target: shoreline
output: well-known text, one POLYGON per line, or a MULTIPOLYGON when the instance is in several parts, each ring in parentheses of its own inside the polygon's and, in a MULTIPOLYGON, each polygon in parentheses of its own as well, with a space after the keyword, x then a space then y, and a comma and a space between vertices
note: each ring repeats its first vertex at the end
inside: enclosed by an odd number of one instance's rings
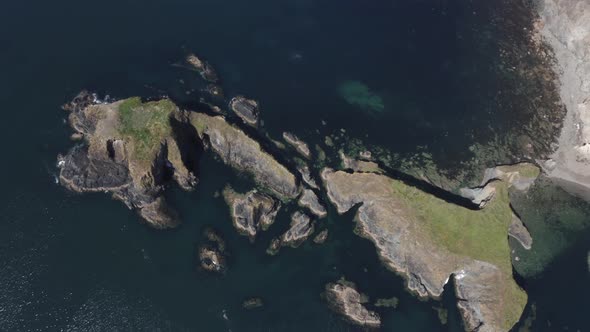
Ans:
POLYGON ((570 193, 590 202, 590 80, 584 77, 590 77, 590 51, 588 47, 590 43, 590 4, 583 1, 559 0, 545 0, 539 12, 542 24, 539 34, 552 49, 556 60, 554 70, 558 75, 558 86, 561 99, 567 110, 562 129, 558 139, 558 146, 549 159, 541 163, 545 172, 554 183, 570 193))

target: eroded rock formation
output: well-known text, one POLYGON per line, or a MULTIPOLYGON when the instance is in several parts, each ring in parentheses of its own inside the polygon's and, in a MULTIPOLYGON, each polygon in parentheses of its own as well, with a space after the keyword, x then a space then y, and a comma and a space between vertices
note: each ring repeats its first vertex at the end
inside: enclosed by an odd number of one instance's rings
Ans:
POLYGON ((182 124, 188 121, 173 103, 166 99, 154 102, 142 103, 138 97, 107 104, 95 103, 94 96, 84 91, 64 108, 70 112, 68 120, 75 132, 84 138, 84 143, 73 148, 64 156, 59 156, 58 163, 60 170, 60 183, 71 190, 79 192, 107 192, 123 202, 131 209, 135 209, 151 225, 157 228, 175 227, 178 222, 173 212, 167 208, 162 193, 165 184, 171 176, 183 189, 191 190, 197 183, 193 165, 188 162, 190 156, 179 148, 186 141, 197 137, 182 137, 188 133, 173 132, 172 123, 182 124))
POLYGON ((231 215, 234 226, 239 232, 248 236, 253 241, 256 235, 259 230, 266 230, 273 222, 281 206, 280 202, 267 195, 254 190, 244 194, 237 193, 228 186, 223 190, 223 195, 227 203, 230 207, 231 215))
POLYGON ((327 211, 325 207, 321 204, 317 196, 312 190, 308 189, 304 189, 298 201, 299 205, 308 209, 316 216, 320 218, 323 218, 327 216, 327 211))
POLYGON ((190 113, 190 120, 196 129, 201 139, 228 165, 236 169, 250 174, 257 184, 271 192, 282 200, 289 200, 297 197, 300 190, 293 173, 262 149, 259 143, 245 134, 242 130, 229 124, 220 115, 215 117, 200 113, 190 113))
POLYGON ((314 229, 313 222, 310 217, 300 211, 296 211, 296 212, 292 214, 291 219, 290 228, 282 235, 281 240, 281 245, 286 246, 297 247, 304 241, 313 233, 314 229))
POLYGON ((362 305, 366 302, 362 295, 357 291, 352 283, 341 281, 334 283, 330 283, 325 286, 325 291, 324 295, 330 306, 334 311, 344 316, 346 320, 354 324, 371 328, 379 328, 381 324, 380 316, 376 313, 368 310, 362 305))
POLYGON ((287 132, 283 132, 283 136, 284 140, 292 146, 298 152, 303 156, 308 159, 312 158, 311 157, 311 152, 307 144, 296 136, 297 135, 287 132))

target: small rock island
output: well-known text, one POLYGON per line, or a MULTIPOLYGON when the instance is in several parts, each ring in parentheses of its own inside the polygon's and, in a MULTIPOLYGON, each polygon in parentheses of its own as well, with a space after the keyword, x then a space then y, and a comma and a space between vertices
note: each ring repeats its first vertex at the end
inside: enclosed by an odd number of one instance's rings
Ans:
POLYGON ((84 144, 72 148, 66 155, 58 157, 59 174, 60 183, 73 191, 82 192, 108 192, 131 208, 137 210, 144 220, 156 228, 167 228, 176 226, 178 221, 174 213, 167 205, 162 195, 165 183, 173 180, 186 190, 192 190, 197 182, 194 165, 189 162, 195 158, 196 151, 179 148, 197 137, 191 137, 191 131, 186 129, 188 118, 168 99, 143 103, 139 98, 132 98, 107 104, 95 104, 93 95, 87 92, 83 92, 63 108, 70 112, 68 120, 76 135, 81 136, 84 140, 84 144))

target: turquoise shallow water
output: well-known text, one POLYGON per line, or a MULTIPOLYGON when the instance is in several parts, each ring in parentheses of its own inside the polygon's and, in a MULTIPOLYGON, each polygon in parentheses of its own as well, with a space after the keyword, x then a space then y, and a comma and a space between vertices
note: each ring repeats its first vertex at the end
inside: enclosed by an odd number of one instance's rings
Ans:
MULTIPOLYGON (((486 5, 464 1, 378 1, 368 4, 349 1, 261 1, 254 4, 235 1, 105 1, 98 3, 79 1, 46 2, 32 0, 3 4, 0 11, 0 61, 4 65, 0 83, 3 119, 0 123, 3 145, 3 187, 0 208, 0 330, 73 330, 326 331, 355 331, 327 309, 319 295, 325 283, 344 275, 372 298, 399 296, 399 309, 381 311, 385 330, 418 331, 461 330, 456 313, 450 313, 448 326, 439 324, 433 302, 420 302, 404 291, 401 279, 382 268, 370 243, 352 234, 351 214, 322 221, 332 234, 324 247, 307 244, 295 250, 285 249, 276 258, 264 255, 269 239, 285 228, 289 211, 284 211, 273 228, 253 245, 233 231, 225 204, 213 194, 228 182, 248 187, 249 183, 210 159, 202 160, 202 180, 196 192, 187 194, 170 187, 169 197, 185 223, 177 230, 162 232, 149 229, 121 204, 102 194, 74 195, 55 184, 55 156, 72 145, 60 106, 84 87, 117 98, 133 95, 151 96, 165 94, 192 101, 184 92, 199 85, 193 73, 171 66, 189 50, 197 51, 218 69, 227 95, 242 93, 261 100, 265 128, 276 137, 286 128, 313 142, 321 140, 314 130, 329 132, 345 127, 348 135, 367 138, 394 151, 414 152, 417 145, 434 145, 449 163, 466 154, 473 128, 487 128, 496 121, 498 131, 511 115, 486 105, 485 96, 493 87, 488 74, 486 48, 493 46, 493 36, 484 33, 486 5), (195 250, 207 225, 221 230, 231 251, 229 272, 218 278, 197 271, 195 250), (381 116, 359 110, 338 96, 338 85, 345 80, 359 80, 384 97, 385 109, 381 116), (260 295, 268 305, 248 313, 241 308, 243 298, 260 295)), ((544 273, 524 282, 538 311, 533 330, 587 329, 590 324, 583 309, 588 307, 587 235, 562 256, 544 273), (575 301, 561 288, 565 285, 576 290, 575 301)), ((444 298, 445 307, 452 309, 452 298, 444 298)))

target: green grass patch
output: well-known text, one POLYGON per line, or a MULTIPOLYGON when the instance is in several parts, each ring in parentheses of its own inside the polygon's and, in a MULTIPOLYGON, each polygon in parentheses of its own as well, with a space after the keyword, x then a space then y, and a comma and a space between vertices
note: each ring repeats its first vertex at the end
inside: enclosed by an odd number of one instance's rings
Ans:
POLYGON ((170 114, 176 110, 176 105, 167 99, 145 103, 143 103, 139 97, 134 97, 123 101, 119 106, 119 131, 134 147, 133 151, 135 159, 139 161, 147 161, 151 162, 155 153, 159 150, 162 140, 172 133, 170 122, 170 114))
POLYGON ((508 229, 511 222, 512 214, 509 198, 507 184, 502 182, 496 182, 496 194, 493 200, 482 210, 472 210, 444 201, 418 189, 407 185, 399 181, 393 181, 393 186, 397 196, 403 198, 405 203, 413 210, 418 221, 436 243, 446 248, 453 253, 494 264, 502 270, 505 277, 504 285, 497 285, 498 289, 504 293, 504 325, 508 331, 518 320, 527 300, 526 294, 520 288, 512 278, 512 267, 508 237, 508 229))
POLYGON ((406 185, 398 181, 394 181, 394 188, 399 197, 403 197, 405 201, 415 212, 417 217, 435 241, 453 253, 492 263, 507 271, 511 268, 510 253, 507 237, 507 233, 511 220, 511 210, 509 204, 508 192, 505 184, 497 181, 496 194, 493 200, 482 210, 471 210, 458 205, 452 204, 413 187, 406 185))

